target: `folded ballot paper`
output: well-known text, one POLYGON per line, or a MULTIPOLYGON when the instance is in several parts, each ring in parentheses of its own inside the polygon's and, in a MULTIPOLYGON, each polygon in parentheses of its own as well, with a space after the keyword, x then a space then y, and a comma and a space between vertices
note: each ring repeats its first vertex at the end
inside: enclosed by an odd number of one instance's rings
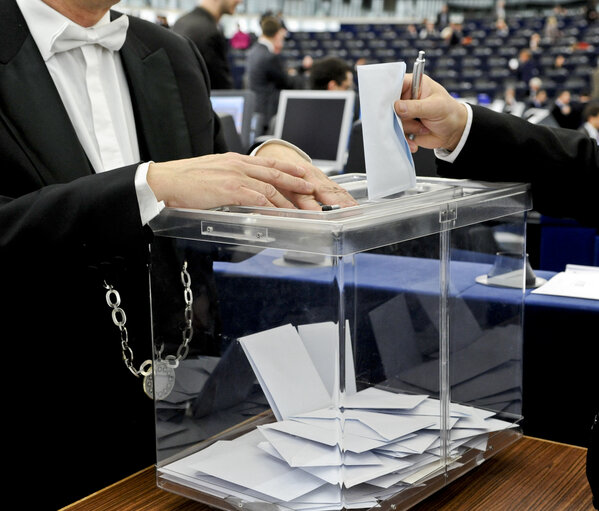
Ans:
POLYGON ((406 67, 404 62, 385 63, 358 66, 358 76, 363 138, 365 166, 367 176, 368 198, 374 200, 390 196, 414 187, 416 183, 416 178, 414 162, 405 137, 402 124, 394 109, 394 101, 400 98, 406 67))
MULTIPOLYGON (((344 328, 346 343, 339 347, 339 325, 331 322, 299 326, 286 325, 244 337, 239 340, 277 420, 272 423, 259 426, 249 433, 232 440, 217 441, 205 449, 160 468, 162 477, 223 499, 240 499, 248 509, 287 509, 316 511, 369 508, 407 488, 445 466, 446 461, 442 457, 440 402, 425 395, 400 394, 373 387, 356 392, 353 358, 348 327, 344 328), (339 366, 344 367, 345 381, 341 384, 339 366)), ((449 454, 451 467, 459 466, 459 455, 467 449, 486 450, 488 433, 510 428, 513 424, 496 419, 493 412, 451 403, 449 418, 449 454)))

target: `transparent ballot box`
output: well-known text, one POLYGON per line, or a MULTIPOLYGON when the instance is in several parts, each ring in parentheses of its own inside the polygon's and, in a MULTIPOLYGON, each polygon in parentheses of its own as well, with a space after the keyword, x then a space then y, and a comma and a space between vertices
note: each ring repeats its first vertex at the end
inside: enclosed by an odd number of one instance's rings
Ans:
POLYGON ((154 354, 152 388, 156 410, 158 486, 222 510, 283 510, 407 509, 521 437, 523 303, 525 288, 531 284, 526 268, 525 222, 530 203, 527 185, 419 178, 415 188, 383 200, 368 200, 365 175, 349 174, 335 178, 358 199, 358 206, 328 211, 235 207, 207 211, 166 209, 153 222, 151 281, 154 354))

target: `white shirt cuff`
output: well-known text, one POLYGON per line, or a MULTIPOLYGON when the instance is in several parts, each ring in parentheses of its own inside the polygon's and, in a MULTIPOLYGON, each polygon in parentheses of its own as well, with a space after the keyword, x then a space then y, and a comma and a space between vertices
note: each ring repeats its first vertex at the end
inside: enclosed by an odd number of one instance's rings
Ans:
POLYGON ((296 146, 282 139, 273 138, 267 140, 255 148, 250 154, 251 156, 255 156, 258 151, 263 147, 267 145, 273 144, 277 144, 285 146, 290 148, 296 151, 303 158, 310 163, 312 163, 312 160, 306 153, 296 146))
POLYGON ((470 105, 464 102, 468 113, 467 123, 461 138, 458 144, 455 149, 451 152, 447 150, 442 148, 434 149, 434 153, 436 157, 440 159, 448 162, 453 163, 458 156, 463 147, 464 146, 469 135, 472 123, 473 115, 472 109, 470 105))
POLYGON ((138 203, 142 225, 145 225, 159 214, 165 206, 164 201, 158 201, 147 182, 147 174, 150 162, 139 164, 135 176, 135 186, 138 203))

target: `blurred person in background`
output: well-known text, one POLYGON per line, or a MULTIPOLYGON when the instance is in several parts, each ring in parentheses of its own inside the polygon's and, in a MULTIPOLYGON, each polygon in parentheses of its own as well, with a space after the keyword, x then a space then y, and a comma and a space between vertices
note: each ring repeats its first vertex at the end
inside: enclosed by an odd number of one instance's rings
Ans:
POLYGON ((586 134, 593 139, 599 144, 599 102, 594 101, 586 104, 582 113, 583 123, 578 130, 586 134))
POLYGON ((352 90, 354 87, 354 80, 351 66, 342 59, 337 57, 325 57, 314 62, 311 69, 310 80, 310 88, 317 90, 352 90))
POLYGON ((551 110, 551 113, 560 127, 576 130, 580 125, 580 116, 576 111, 572 102, 571 92, 567 89, 562 89, 558 94, 551 110))
POLYGON ((291 89, 304 88, 305 84, 299 76, 292 76, 288 71, 281 53, 287 32, 279 19, 273 16, 265 16, 261 22, 262 33, 258 40, 248 51, 246 63, 247 87, 256 93, 256 111, 263 115, 263 130, 268 134, 270 123, 277 111, 280 91, 284 89, 291 89))
POLYGON ((201 0, 196 8, 180 17, 174 24, 172 30, 189 38, 195 43, 206 62, 210 79, 211 89, 232 89, 234 84, 228 57, 228 48, 229 44, 219 24, 221 17, 226 14, 233 15, 242 0, 201 0))

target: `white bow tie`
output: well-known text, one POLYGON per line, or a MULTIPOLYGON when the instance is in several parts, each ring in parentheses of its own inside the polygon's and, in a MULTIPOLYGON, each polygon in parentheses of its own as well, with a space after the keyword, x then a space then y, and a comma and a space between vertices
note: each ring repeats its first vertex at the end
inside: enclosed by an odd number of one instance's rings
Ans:
POLYGON ((68 23, 62 31, 55 38, 51 46, 51 52, 56 53, 62 52, 90 44, 98 44, 112 51, 119 51, 125 42, 129 20, 126 15, 121 15, 119 18, 107 24, 96 27, 85 28, 73 23, 68 23))

